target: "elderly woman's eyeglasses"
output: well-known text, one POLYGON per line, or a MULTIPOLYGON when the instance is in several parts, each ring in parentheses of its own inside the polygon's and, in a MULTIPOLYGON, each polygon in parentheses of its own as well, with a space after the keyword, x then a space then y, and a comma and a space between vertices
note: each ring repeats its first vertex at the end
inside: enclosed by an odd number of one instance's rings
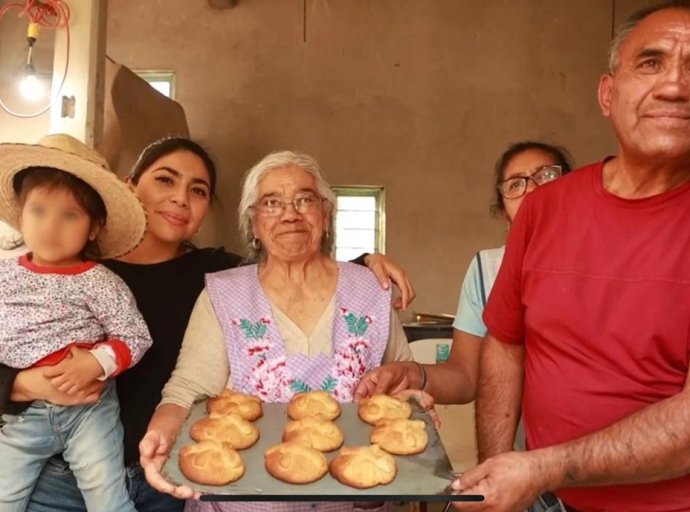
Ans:
POLYGON ((507 179, 499 183, 497 187, 502 196, 507 199, 515 199, 523 196, 527 192, 528 186, 528 182, 531 181, 537 186, 539 186, 559 178, 562 174, 562 167, 558 165, 541 166, 532 174, 528 176, 515 176, 507 179))
POLYGON ((282 199, 274 197, 269 197, 263 198, 253 207, 262 215, 267 217, 282 215, 288 205, 291 205, 296 212, 300 214, 304 214, 321 204, 322 199, 313 193, 306 194, 295 196, 292 201, 286 201, 282 199))

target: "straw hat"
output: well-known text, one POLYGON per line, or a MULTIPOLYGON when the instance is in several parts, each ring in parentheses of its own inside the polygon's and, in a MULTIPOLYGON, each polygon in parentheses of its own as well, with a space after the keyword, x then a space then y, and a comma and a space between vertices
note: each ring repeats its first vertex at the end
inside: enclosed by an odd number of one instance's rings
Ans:
POLYGON ((45 167, 54 168, 71 174, 82 180, 96 190, 104 202, 107 214, 106 226, 100 231, 96 240, 103 259, 112 258, 128 253, 140 243, 146 230, 146 216, 141 204, 135 194, 111 171, 105 159, 98 153, 73 137, 65 134, 56 134, 43 137, 36 145, 11 143, 0 144, 0 218, 17 230, 20 211, 14 186, 14 178, 19 172, 30 167, 45 167))

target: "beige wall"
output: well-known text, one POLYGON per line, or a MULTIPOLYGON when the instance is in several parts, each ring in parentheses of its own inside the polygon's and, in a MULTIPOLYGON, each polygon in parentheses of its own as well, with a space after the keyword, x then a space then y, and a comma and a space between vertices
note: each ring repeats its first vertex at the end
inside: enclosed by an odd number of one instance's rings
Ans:
POLYGON ((332 184, 379 184, 386 188, 387 252, 408 269, 420 294, 413 309, 454 313, 460 283, 473 252, 502 243, 505 226, 487 214, 492 192, 491 177, 493 162, 508 142, 528 137, 566 144, 581 164, 615 152, 614 141, 596 103, 596 86, 605 64, 612 23, 612 2, 600 0, 306 0, 306 26, 303 0, 241 0, 235 9, 214 12, 203 1, 174 0, 110 0, 107 54, 133 69, 171 69, 176 71, 178 99, 186 109, 191 133, 210 148, 221 166, 220 196, 225 210, 222 243, 238 251, 234 213, 242 171, 273 149, 292 148, 308 152, 319 158, 332 184))
MULTIPOLYGON (((132 69, 171 69, 177 73, 177 97, 187 112, 190 132, 210 149, 221 167, 220 191, 225 224, 208 240, 238 251, 234 214, 242 172, 263 155, 273 149, 292 148, 309 152, 320 160, 331 183, 384 185, 387 196, 387 252, 408 269, 420 294, 413 309, 453 313, 465 268, 476 250, 501 244, 506 226, 489 216, 492 165, 508 142, 533 137, 569 146, 577 162, 583 164, 616 151, 614 141, 596 103, 596 86, 604 65, 613 22, 646 2, 642 0, 615 0, 596 0, 250 0, 241 0, 235 9, 214 12, 202 0, 109 0, 107 54, 132 69)), ((12 138, 5 117, 0 117, 0 137, 12 138)), ((4 51, 4 25, 0 41, 4 51)))

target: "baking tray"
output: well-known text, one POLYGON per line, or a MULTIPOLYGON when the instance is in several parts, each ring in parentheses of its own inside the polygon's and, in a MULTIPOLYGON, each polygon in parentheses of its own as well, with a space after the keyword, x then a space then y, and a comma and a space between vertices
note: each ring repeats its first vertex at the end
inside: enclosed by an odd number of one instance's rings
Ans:
MULTIPOLYGON (((264 453, 266 449, 282 442, 282 433, 288 420, 286 403, 263 403, 263 417, 254 422, 260 432, 260 437, 256 444, 247 450, 239 451, 246 467, 244 476, 236 482, 223 486, 206 486, 187 480, 181 472, 178 465, 179 450, 183 446, 193 442, 189 436, 189 428, 193 423, 206 416, 206 401, 194 403, 163 469, 163 475, 169 481, 178 485, 186 485, 202 492, 202 500, 217 501, 317 500, 326 501, 354 501, 419 500, 421 496, 426 501, 477 501, 482 497, 449 495, 448 487, 453 478, 451 465, 441 441, 430 417, 412 402, 412 418, 424 420, 429 438, 427 449, 420 454, 409 456, 395 456, 398 472, 394 482, 367 489, 357 489, 341 484, 329 474, 314 483, 299 485, 286 483, 273 478, 266 470, 264 464, 264 453)), ((341 403, 341 416, 335 420, 345 435, 344 446, 370 445, 369 436, 373 427, 365 423, 358 416, 356 403, 341 403)), ((329 461, 338 454, 337 450, 325 454, 329 461)))

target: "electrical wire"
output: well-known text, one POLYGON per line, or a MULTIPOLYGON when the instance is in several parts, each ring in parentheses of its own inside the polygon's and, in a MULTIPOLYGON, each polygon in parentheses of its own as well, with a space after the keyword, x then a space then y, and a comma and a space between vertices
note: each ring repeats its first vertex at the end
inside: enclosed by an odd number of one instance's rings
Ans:
POLYGON ((30 114, 19 113, 12 110, 0 99, 0 107, 11 116, 24 119, 39 117, 50 109, 55 99, 59 97, 65 82, 69 67, 70 43, 69 21, 70 17, 70 8, 64 0, 26 0, 25 4, 14 2, 5 5, 0 11, 0 22, 10 9, 16 8, 21 9, 18 18, 25 16, 29 18, 30 22, 46 28, 60 28, 64 27, 66 40, 66 53, 64 70, 60 84, 54 96, 51 96, 47 105, 38 111, 30 114))

